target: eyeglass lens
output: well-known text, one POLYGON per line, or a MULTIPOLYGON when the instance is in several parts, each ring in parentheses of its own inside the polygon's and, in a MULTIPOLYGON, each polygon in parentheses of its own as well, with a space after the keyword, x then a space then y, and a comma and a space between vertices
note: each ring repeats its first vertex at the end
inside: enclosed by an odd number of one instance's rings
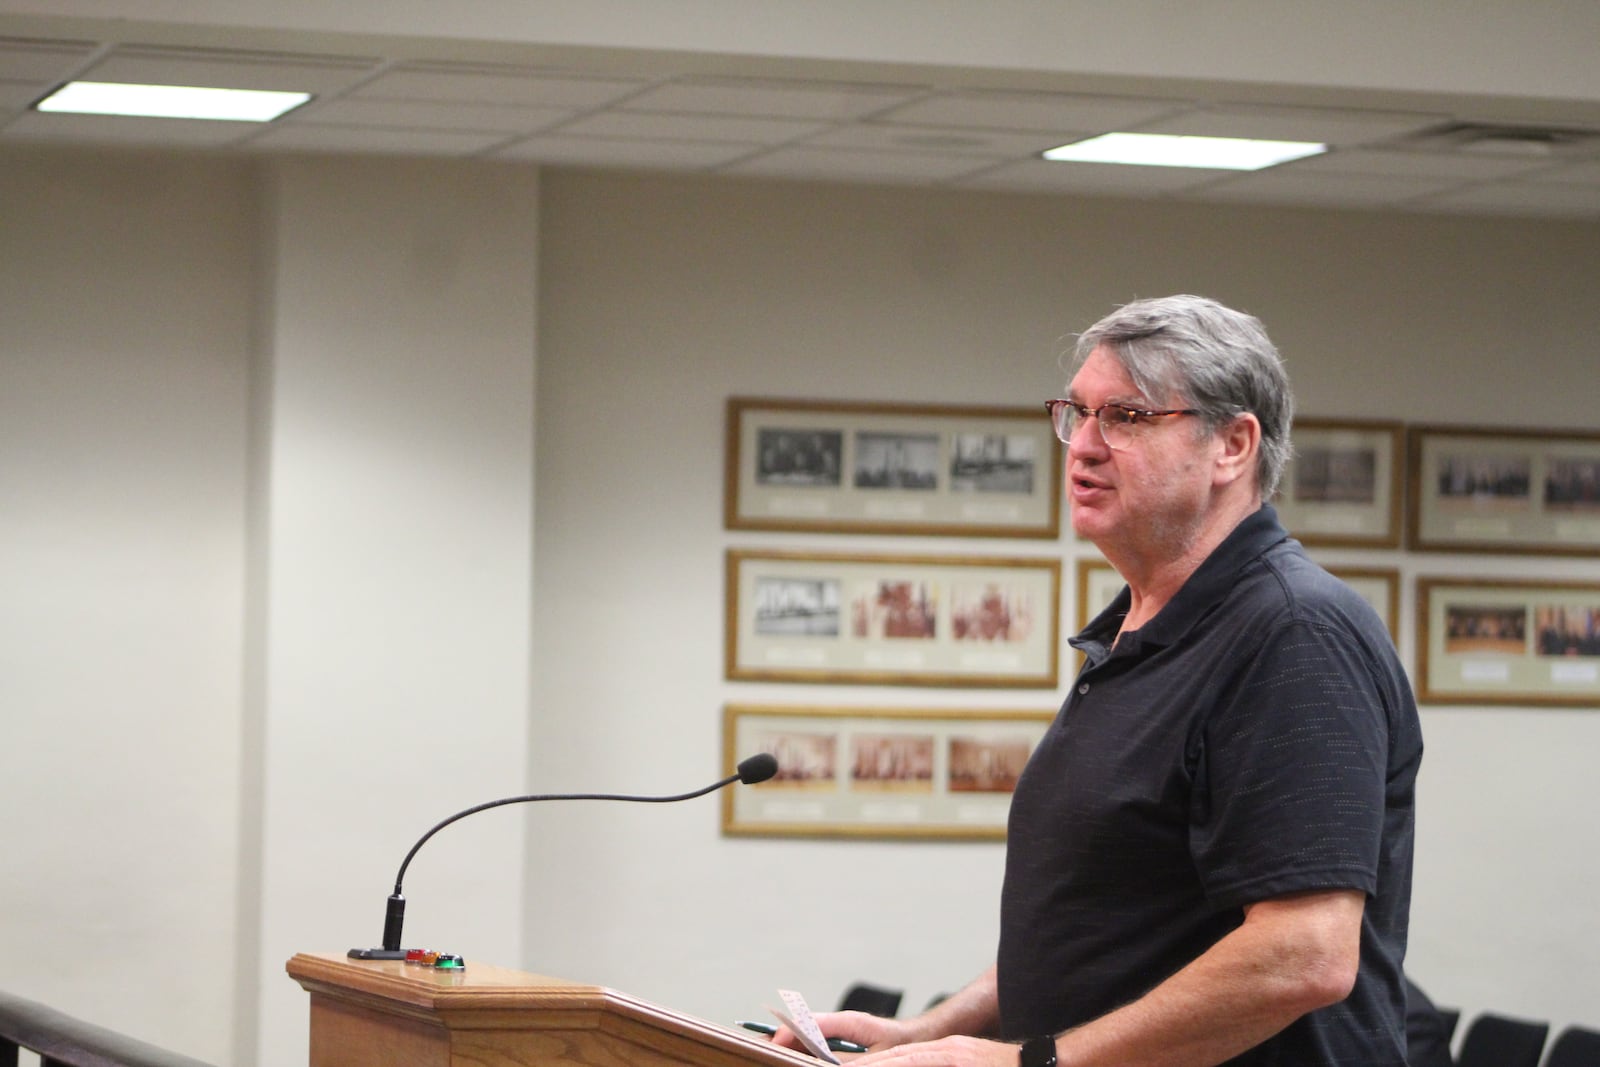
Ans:
MULTIPOLYGON (((1102 438, 1109 447, 1116 449, 1126 449, 1132 442, 1133 436, 1131 410, 1119 405, 1107 404, 1092 414, 1102 438)), ((1069 402, 1058 402, 1050 406, 1057 438, 1069 444, 1082 419, 1090 416, 1090 410, 1069 402)))

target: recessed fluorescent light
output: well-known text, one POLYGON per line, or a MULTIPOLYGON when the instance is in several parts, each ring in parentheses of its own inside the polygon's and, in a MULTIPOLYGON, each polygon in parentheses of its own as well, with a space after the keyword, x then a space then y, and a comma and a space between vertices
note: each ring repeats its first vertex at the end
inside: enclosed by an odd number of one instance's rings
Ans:
POLYGON ((266 122, 309 100, 311 93, 296 92, 78 81, 69 83, 35 105, 37 111, 86 114, 266 122))
POLYGON ((1047 160, 1239 170, 1255 170, 1325 152, 1328 146, 1319 143, 1133 133, 1111 133, 1047 150, 1042 155, 1047 160))

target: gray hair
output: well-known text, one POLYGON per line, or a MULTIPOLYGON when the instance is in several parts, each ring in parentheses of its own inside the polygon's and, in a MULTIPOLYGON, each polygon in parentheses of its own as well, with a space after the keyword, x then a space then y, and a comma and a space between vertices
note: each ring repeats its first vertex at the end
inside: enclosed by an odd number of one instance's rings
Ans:
POLYGON ((1290 436, 1294 401, 1281 357, 1258 319, 1201 296, 1178 295, 1134 301, 1117 309, 1079 335, 1074 356, 1079 367, 1097 347, 1107 350, 1151 403, 1199 409, 1206 433, 1216 432, 1244 412, 1256 416, 1262 429, 1256 480, 1264 500, 1273 497, 1292 451, 1290 436))

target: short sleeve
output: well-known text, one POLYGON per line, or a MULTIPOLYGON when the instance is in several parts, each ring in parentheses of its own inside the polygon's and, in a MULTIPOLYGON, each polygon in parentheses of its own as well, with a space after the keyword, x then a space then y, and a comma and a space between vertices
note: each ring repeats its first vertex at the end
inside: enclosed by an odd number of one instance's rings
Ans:
POLYGON ((1199 730, 1191 808, 1191 851, 1208 898, 1219 908, 1239 906, 1293 892, 1326 889, 1358 889, 1370 895, 1376 891, 1384 820, 1388 714, 1359 640, 1336 627, 1294 621, 1270 636, 1199 730))

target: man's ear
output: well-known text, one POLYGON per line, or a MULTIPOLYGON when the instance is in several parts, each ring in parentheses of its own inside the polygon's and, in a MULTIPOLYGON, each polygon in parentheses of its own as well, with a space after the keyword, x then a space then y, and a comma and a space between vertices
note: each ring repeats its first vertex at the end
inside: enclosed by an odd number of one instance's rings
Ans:
POLYGON ((1215 467, 1214 480, 1219 487, 1255 475, 1261 440, 1261 429, 1259 421, 1254 414, 1244 413, 1237 416, 1218 433, 1222 448, 1215 467))

